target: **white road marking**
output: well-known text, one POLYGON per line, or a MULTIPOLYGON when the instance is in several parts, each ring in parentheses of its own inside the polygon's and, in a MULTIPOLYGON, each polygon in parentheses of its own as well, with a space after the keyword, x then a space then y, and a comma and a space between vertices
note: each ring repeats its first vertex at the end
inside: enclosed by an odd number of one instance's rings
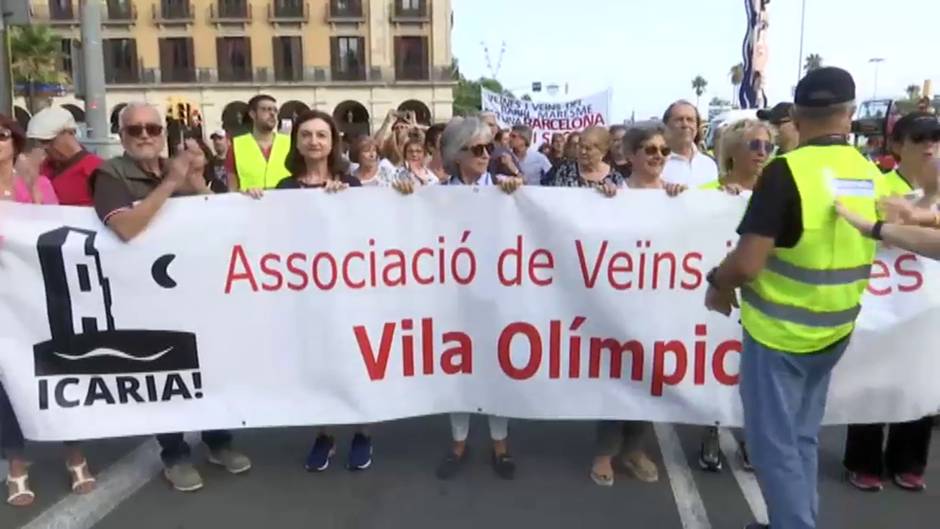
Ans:
POLYGON ((705 507, 675 429, 672 425, 655 423, 654 427, 660 446, 683 529, 712 529, 709 521, 705 507))
POLYGON ((131 452, 97 475, 97 487, 92 493, 85 495, 69 494, 19 529, 89 529, 102 519, 125 500, 154 478, 162 469, 158 445, 154 439, 148 439, 131 452))
POLYGON ((768 523, 767 509, 758 483, 754 474, 745 470, 738 452, 738 442, 729 430, 722 428, 719 434, 720 447, 732 471, 733 475, 745 498, 756 521, 764 524, 768 523))

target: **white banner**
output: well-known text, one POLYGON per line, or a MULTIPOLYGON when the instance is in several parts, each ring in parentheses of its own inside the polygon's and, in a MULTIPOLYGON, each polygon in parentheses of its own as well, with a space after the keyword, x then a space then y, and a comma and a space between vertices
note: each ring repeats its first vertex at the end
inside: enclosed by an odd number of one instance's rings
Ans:
POLYGON ((481 87, 482 93, 482 110, 496 113, 499 120, 507 126, 523 123, 533 129, 533 145, 539 145, 550 140, 552 134, 579 131, 591 126, 609 126, 609 110, 610 94, 609 90, 581 98, 562 102, 534 102, 504 96, 481 87))
MULTIPOLYGON (((587 190, 525 188, 508 197, 497 189, 439 188, 403 197, 388 189, 357 189, 330 196, 318 191, 271 192, 258 202, 239 195, 171 200, 142 235, 125 245, 102 226, 90 209, 0 203, 0 366, 3 381, 27 437, 43 441, 206 429, 373 422, 456 410, 545 419, 644 419, 667 422, 739 425, 738 369, 741 331, 737 319, 704 311, 705 272, 726 255, 745 199, 696 190, 672 200, 655 191, 626 191, 611 200, 587 190)), ((940 270, 908 253, 886 251, 880 256, 855 340, 835 373, 827 422, 911 420, 937 410, 940 401, 937 318, 940 314, 940 270)))

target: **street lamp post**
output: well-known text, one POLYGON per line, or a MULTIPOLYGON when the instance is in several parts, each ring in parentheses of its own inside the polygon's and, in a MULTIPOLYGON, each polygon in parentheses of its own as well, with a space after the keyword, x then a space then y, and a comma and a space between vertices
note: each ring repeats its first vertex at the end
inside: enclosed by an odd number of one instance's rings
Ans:
POLYGON ((868 63, 874 64, 874 78, 873 95, 873 99, 877 97, 879 68, 880 64, 885 61, 885 58, 876 58, 878 57, 869 59, 868 63))
POLYGON ((799 55, 798 62, 798 69, 797 82, 803 77, 803 62, 805 23, 806 4, 806 0, 802 0, 801 16, 800 35, 799 55))

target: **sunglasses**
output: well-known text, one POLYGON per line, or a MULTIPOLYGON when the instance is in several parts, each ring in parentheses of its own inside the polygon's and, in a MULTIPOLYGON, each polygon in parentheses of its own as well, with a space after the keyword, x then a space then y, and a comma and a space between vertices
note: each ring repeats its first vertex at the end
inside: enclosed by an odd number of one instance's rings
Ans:
POLYGON ((643 152, 648 156, 655 156, 657 153, 664 157, 668 157, 671 153, 671 149, 667 146, 648 145, 642 148, 643 152))
POLYGON ((936 131, 928 133, 920 133, 912 135, 910 138, 912 142, 920 144, 920 143, 933 142, 940 142, 940 131, 936 131))
POLYGON ((487 144, 482 144, 471 146, 465 147, 461 150, 469 152, 476 157, 482 157, 484 152, 488 155, 492 154, 495 146, 491 143, 487 144))
POLYGON ((5 142, 11 140, 13 136, 12 132, 8 130, 0 130, 0 141, 1 141, 5 142))
POLYGON ((753 152, 762 152, 767 155, 771 154, 774 150, 774 146, 771 142, 763 140, 756 140, 751 140, 748 144, 748 149, 753 152))
POLYGON ((141 138, 146 131, 147 136, 152 137, 158 136, 162 134, 164 129, 163 126, 156 124, 143 124, 145 125, 136 124, 124 127, 124 132, 130 136, 136 138, 141 138))

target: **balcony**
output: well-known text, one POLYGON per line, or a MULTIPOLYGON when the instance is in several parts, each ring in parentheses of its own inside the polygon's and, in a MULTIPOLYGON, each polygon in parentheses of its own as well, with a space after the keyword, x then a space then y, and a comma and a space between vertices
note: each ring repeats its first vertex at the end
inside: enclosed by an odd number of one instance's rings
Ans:
POLYGON ((273 24, 299 24, 309 22, 309 6, 307 3, 285 2, 280 2, 276 1, 268 6, 268 21, 273 24))
POLYGON ((51 0, 45 5, 35 5, 31 7, 31 14, 32 18, 48 23, 48 25, 53 27, 74 26, 79 26, 80 22, 78 17, 78 13, 74 6, 72 1, 51 0))
POLYGON ((162 1, 159 6, 155 4, 152 5, 152 17, 155 24, 159 25, 192 24, 194 21, 194 9, 192 3, 174 2, 162 1))
POLYGON ((391 21, 398 23, 422 23, 430 21, 429 14, 426 0, 394 0, 391 21))
POLYGON ((132 25, 136 22, 138 14, 136 5, 130 1, 114 1, 108 0, 105 16, 102 22, 103 26, 128 26, 132 25))
POLYGON ((361 0, 329 0, 327 12, 327 22, 332 24, 343 23, 363 23, 365 20, 361 0))
POLYGON ((220 0, 210 6, 209 21, 214 24, 249 24, 252 20, 252 5, 248 2, 228 1, 220 0))
POLYGON ((195 68, 173 68, 169 69, 165 69, 160 71, 161 77, 160 81, 164 83, 194 83, 196 80, 196 72, 195 68))

